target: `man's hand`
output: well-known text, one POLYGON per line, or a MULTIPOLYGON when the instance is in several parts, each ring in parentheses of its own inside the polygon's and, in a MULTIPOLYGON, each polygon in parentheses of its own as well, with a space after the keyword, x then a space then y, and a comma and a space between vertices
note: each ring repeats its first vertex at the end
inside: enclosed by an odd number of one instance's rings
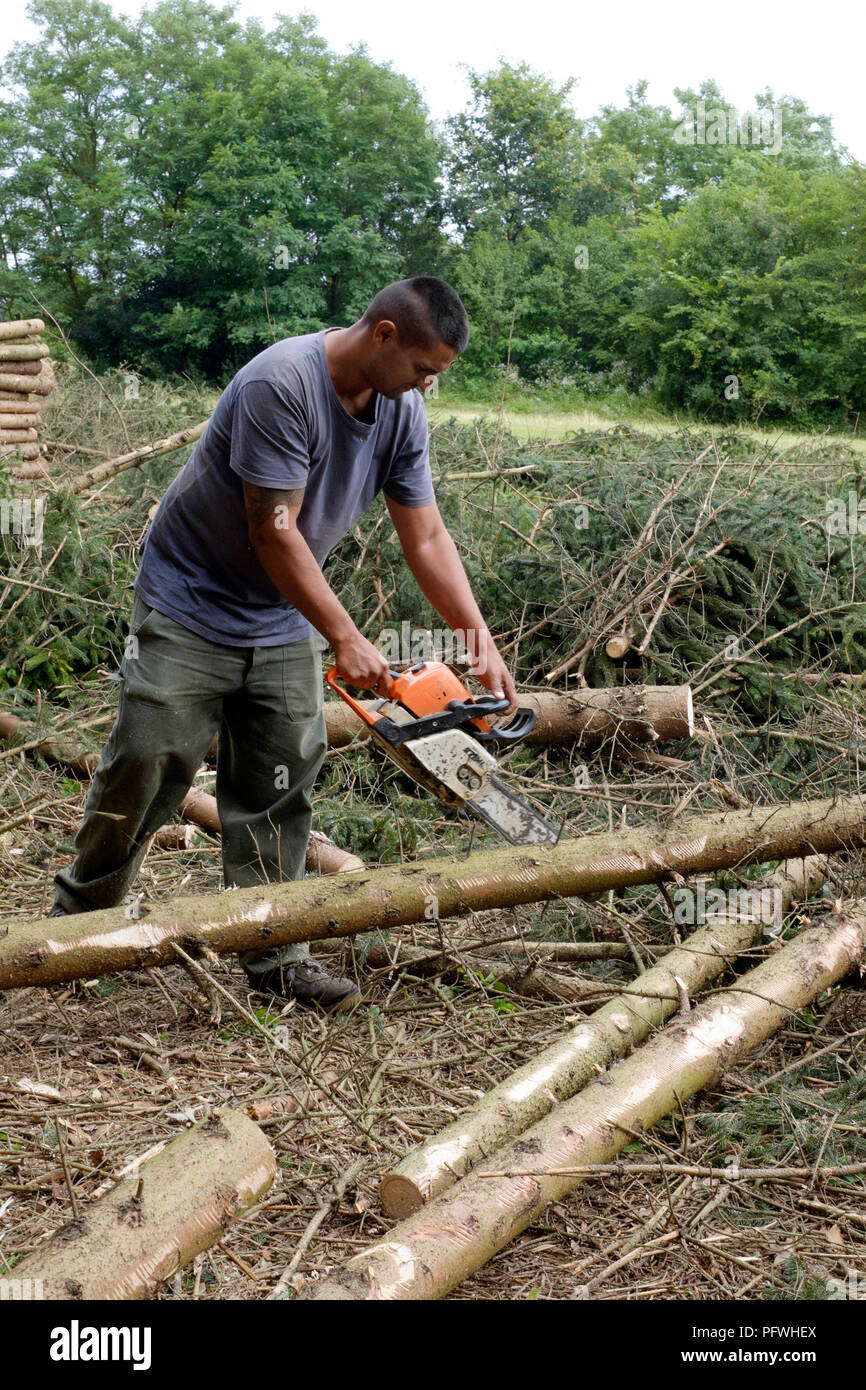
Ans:
POLYGON ((346 683, 374 691, 379 695, 387 696, 389 688, 389 664, 381 652, 357 630, 334 643, 335 663, 340 675, 346 683))
POLYGON ((503 659, 495 647, 491 638, 487 636, 486 643, 483 643, 479 658, 474 665, 473 673, 493 695, 499 698, 508 697, 510 704, 507 713, 511 713, 518 705, 518 698, 516 686, 512 676, 503 659), (484 651, 485 644, 488 650, 484 651))

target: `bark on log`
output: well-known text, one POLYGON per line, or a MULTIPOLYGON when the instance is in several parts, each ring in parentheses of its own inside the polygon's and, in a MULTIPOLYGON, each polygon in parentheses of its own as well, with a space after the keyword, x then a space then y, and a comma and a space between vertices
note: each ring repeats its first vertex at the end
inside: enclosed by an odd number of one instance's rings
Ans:
POLYGON ((56 383, 53 374, 44 369, 45 363, 39 375, 29 375, 22 373, 4 374, 0 383, 4 392, 33 393, 40 395, 47 395, 53 390, 56 383))
POLYGON ((0 410, 5 414, 25 414, 38 413, 41 409, 41 401, 32 402, 23 399, 19 396, 12 397, 11 393, 0 392, 0 410))
POLYGON ((9 362, 38 361, 50 355, 50 350, 46 345, 35 343, 18 343, 0 344, 0 362, 9 362))
MULTIPOLYGON (((638 1044, 676 1012, 679 1002, 678 977, 691 996, 707 985, 743 952, 762 938, 761 914, 747 911, 719 919, 693 933, 683 945, 666 953, 663 962, 648 970, 587 1019, 486 1093, 467 1113, 412 1151, 381 1182, 381 1203, 389 1218, 402 1219, 446 1190, 485 1157, 541 1119, 555 1102, 565 1101, 583 1088, 597 1072, 638 1044)), ((820 860, 816 857, 783 865, 765 881, 765 888, 779 893, 782 911, 795 899, 809 896, 827 877, 820 860)))
POLYGON ((271 1186, 276 1170, 276 1156, 261 1129, 241 1111, 226 1109, 181 1134, 133 1174, 59 1230, 47 1242, 16 1265, 16 1278, 43 1281, 42 1297, 47 1300, 138 1300, 153 1297, 161 1284, 201 1252, 218 1242, 235 1216, 255 1204, 271 1186))
MULTIPOLYGON (((538 715, 535 726, 525 741, 534 744, 559 745, 575 744, 579 747, 595 747, 608 741, 621 741, 625 743, 650 743, 690 738, 694 733, 694 719, 690 686, 654 687, 631 686, 569 692, 518 692, 520 704, 536 708, 538 715)), ((326 701, 324 707, 329 747, 339 747, 367 734, 362 720, 343 701, 326 701)))
POLYGON ((14 428, 12 429, 0 429, 0 443, 4 444, 27 443, 37 442, 38 436, 35 428, 14 428))
MULTIPOLYGON (((313 830, 310 834, 305 864, 308 872, 326 874, 359 870, 366 867, 362 859, 341 849, 323 833, 313 830)), ((195 824, 199 825, 213 833, 220 833, 221 829, 216 798, 200 789, 192 789, 180 804, 177 814, 195 824)))
POLYGON ((40 423, 40 415, 31 409, 26 412, 5 412, 0 403, 0 431, 10 430, 33 429, 37 428, 40 423))
POLYGON ((45 322, 37 317, 33 319, 6 321, 0 322, 0 340, 16 338, 40 333, 45 330, 45 322))
POLYGON ((38 456, 38 450, 33 446, 23 446, 24 450, 34 447, 34 453, 32 458, 18 466, 9 469, 11 477, 24 481, 39 477, 45 477, 50 475, 50 467, 45 459, 38 456))
POLYGON ((28 361, 12 361, 0 362, 0 384, 2 384, 3 377, 8 375, 37 376, 42 372, 42 360, 28 361))
POLYGON ((663 826, 655 824, 546 845, 516 846, 351 873, 235 889, 215 895, 174 899, 148 906, 140 919, 130 921, 122 908, 26 923, 10 920, 0 925, 0 989, 49 984, 121 970, 169 964, 175 960, 174 941, 194 955, 208 948, 219 954, 391 928, 428 919, 432 894, 440 918, 556 897, 579 896, 749 863, 798 857, 866 844, 866 797, 849 797, 698 816, 663 826))
POLYGON ((638 1131, 647 1130, 689 1097, 711 1085, 798 1010, 850 972, 864 957, 866 910, 862 904, 804 933, 727 989, 671 1025, 605 1075, 601 1076, 493 1157, 483 1168, 510 1175, 484 1178, 482 1170, 461 1180, 448 1192, 406 1220, 301 1297, 318 1300, 408 1300, 441 1298, 536 1220, 550 1201, 558 1201, 591 1175, 562 1171, 610 1161, 638 1131))
POLYGON ((83 473, 78 475, 71 485, 72 492, 78 494, 96 486, 125 470, 140 465, 164 454, 172 452, 198 439, 204 431, 208 422, 204 421, 157 442, 149 444, 124 455, 97 465, 83 473))

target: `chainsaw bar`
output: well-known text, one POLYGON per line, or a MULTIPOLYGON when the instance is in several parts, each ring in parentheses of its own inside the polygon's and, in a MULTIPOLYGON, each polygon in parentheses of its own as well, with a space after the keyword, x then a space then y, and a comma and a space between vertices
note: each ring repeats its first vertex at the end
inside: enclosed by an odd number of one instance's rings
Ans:
MULTIPOLYGON (((459 729, 451 729, 394 744, 377 734, 376 723, 371 723, 369 731, 376 744, 415 781, 451 808, 471 810, 512 844, 556 842, 559 832, 525 801, 493 775, 498 766, 496 759, 476 740, 459 729)), ((405 713, 391 701, 383 701, 377 709, 395 722, 408 722, 405 713)))

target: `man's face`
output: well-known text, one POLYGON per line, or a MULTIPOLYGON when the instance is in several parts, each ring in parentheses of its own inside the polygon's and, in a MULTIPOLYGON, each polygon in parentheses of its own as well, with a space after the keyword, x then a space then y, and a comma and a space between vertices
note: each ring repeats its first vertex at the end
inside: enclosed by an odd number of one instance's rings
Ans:
POLYGON ((372 333, 373 349, 367 369, 367 376, 374 389, 387 398, 393 399, 416 387, 424 392, 438 374, 445 371, 458 354, 454 349, 434 338, 423 343, 407 344, 402 342, 395 324, 388 320, 377 323, 372 333))

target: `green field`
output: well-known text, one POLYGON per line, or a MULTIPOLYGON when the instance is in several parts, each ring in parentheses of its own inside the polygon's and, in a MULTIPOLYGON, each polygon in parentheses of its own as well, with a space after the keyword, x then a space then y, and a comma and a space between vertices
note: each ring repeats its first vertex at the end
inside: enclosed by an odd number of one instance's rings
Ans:
MULTIPOLYGON (((463 423, 485 418, 489 421, 501 420, 504 429, 519 439, 551 440, 564 438, 571 432, 609 430, 624 425, 658 436, 677 434, 682 426, 679 420, 652 412, 633 412, 623 409, 593 410, 584 406, 570 409, 557 400, 546 403, 536 398, 531 409, 510 403, 502 410, 488 402, 459 399, 452 404, 445 397, 428 403, 428 413, 431 424, 454 418, 463 423)), ((767 448, 786 449, 802 444, 813 445, 821 440, 836 439, 860 453, 866 451, 866 438, 851 433, 799 432, 778 427, 770 429, 737 424, 737 434, 754 439, 757 452, 767 448)), ((683 417, 682 425, 694 428, 695 421, 683 417)), ((722 426, 715 426, 719 435, 724 433, 722 426)))

